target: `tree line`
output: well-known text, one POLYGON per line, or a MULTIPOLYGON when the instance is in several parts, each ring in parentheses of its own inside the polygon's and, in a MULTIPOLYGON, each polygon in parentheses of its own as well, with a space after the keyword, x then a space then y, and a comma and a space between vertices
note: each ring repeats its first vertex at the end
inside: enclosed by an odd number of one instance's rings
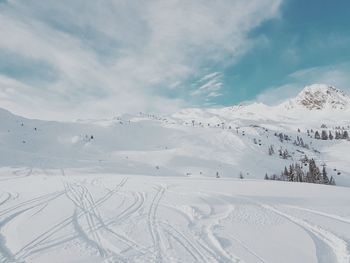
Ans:
POLYGON ((313 183, 320 184, 335 185, 335 181, 333 176, 329 177, 326 170, 325 165, 323 165, 322 171, 316 164, 314 159, 308 159, 307 157, 300 163, 291 164, 288 169, 286 166, 280 175, 276 175, 268 176, 268 174, 265 174, 265 180, 277 180, 281 181, 300 182, 313 183), (305 172, 302 165, 308 166, 308 170, 305 172))

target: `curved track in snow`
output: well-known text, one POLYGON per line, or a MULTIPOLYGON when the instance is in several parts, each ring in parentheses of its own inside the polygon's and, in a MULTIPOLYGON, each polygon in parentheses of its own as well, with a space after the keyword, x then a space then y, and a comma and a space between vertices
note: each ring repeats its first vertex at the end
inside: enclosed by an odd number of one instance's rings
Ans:
POLYGON ((329 187, 318 190, 322 186, 273 182, 234 180, 148 177, 140 176, 129 177, 114 175, 103 177, 91 175, 72 175, 71 171, 51 172, 47 174, 24 177, 4 181, 0 194, 0 262, 56 262, 85 261, 90 258, 95 262, 225 262, 229 263, 244 262, 279 262, 287 253, 286 262, 294 262, 302 260, 309 262, 329 262, 348 263, 350 258, 349 241, 350 208, 345 205, 350 199, 350 195, 346 188, 329 187), (290 247, 280 247, 277 252, 274 248, 285 238, 294 244, 290 247), (325 196, 331 197, 324 205, 325 196), (299 196, 295 197, 295 191, 299 191, 299 196), (317 209, 322 203, 322 211, 317 209))

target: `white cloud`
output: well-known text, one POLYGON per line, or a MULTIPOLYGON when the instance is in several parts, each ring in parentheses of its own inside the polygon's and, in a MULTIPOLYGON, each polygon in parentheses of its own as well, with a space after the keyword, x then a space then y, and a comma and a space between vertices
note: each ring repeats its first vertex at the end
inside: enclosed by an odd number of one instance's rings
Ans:
MULTIPOLYGON (((47 0, 44 5, 41 0, 13 0, 2 4, 0 11, 0 49, 24 57, 29 61, 42 61, 44 65, 48 65, 55 78, 34 83, 8 76, 2 76, 2 93, 10 81, 13 93, 6 93, 6 100, 0 96, 0 105, 21 114, 33 117, 42 117, 44 113, 49 118, 73 118, 80 114, 84 117, 94 117, 113 114, 117 112, 136 112, 141 110, 158 111, 171 111, 192 102, 181 99, 169 99, 164 89, 176 89, 190 77, 199 77, 203 75, 203 66, 213 62, 217 64, 234 63, 252 46, 254 40, 247 37, 249 31, 264 21, 277 15, 281 0, 253 0, 248 2, 243 0, 195 0, 191 1, 173 0, 132 1, 122 0, 92 1, 47 0), (20 99, 16 98, 13 94, 21 94, 20 99)), ((201 88, 210 97, 219 96, 222 83, 215 82, 201 88)))
POLYGON ((288 99, 297 95, 298 93, 303 87, 296 83, 291 83, 293 84, 286 84, 281 86, 275 87, 270 88, 265 90, 256 97, 256 101, 264 103, 270 105, 276 105, 288 99))
POLYGON ((303 82, 307 84, 319 83, 323 83, 335 86, 341 89, 348 90, 350 89, 350 78, 349 73, 350 67, 350 63, 341 63, 335 65, 315 67, 305 69, 297 71, 289 75, 293 79, 299 82, 303 82))
POLYGON ((218 97, 222 95, 220 91, 223 85, 222 80, 222 73, 218 72, 214 72, 206 75, 200 79, 197 83, 199 86, 196 90, 192 91, 191 94, 193 96, 201 96, 214 97, 218 97))

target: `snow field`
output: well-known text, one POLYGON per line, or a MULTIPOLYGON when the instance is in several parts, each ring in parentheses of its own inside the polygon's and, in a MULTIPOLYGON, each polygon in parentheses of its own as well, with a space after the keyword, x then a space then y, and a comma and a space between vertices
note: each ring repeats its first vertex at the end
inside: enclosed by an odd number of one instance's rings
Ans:
POLYGON ((28 175, 29 169, 18 170, 2 169, 0 178, 1 182, 0 195, 0 254, 2 262, 218 262, 349 262, 350 218, 350 193, 349 188, 309 184, 253 180, 136 176, 118 174, 87 174, 74 170, 34 170, 28 175))

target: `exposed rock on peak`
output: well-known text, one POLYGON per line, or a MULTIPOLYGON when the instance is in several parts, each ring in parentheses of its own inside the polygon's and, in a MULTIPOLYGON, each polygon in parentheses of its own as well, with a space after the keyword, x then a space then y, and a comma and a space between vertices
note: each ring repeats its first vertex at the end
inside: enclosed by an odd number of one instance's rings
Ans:
POLYGON ((350 104, 350 98, 345 92, 338 89, 333 86, 322 84, 312 84, 314 85, 307 86, 294 98, 286 102, 284 106, 288 109, 298 108, 301 107, 306 108, 310 110, 316 110, 331 109, 342 110, 348 108, 350 104))

